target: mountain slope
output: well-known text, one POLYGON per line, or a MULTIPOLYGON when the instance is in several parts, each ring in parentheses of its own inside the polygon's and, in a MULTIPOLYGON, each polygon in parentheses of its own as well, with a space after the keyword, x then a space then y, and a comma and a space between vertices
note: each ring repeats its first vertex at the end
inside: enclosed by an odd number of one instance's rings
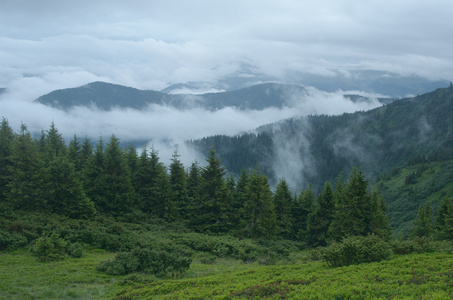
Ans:
POLYGON ((378 174, 389 171, 395 166, 403 166, 412 157, 423 155, 432 160, 439 160, 453 157, 453 86, 412 98, 403 99, 369 111, 337 116, 311 116, 298 119, 291 119, 260 127, 257 132, 233 137, 221 136, 208 137, 204 139, 188 142, 206 154, 213 145, 226 167, 231 171, 238 173, 242 167, 254 167, 257 162, 274 181, 280 177, 291 178, 295 186, 302 186, 311 182, 321 187, 325 180, 333 181, 340 172, 346 173, 354 165, 359 166, 370 178, 378 174))
MULTIPOLYGON (((94 106, 102 110, 111 110, 116 108, 125 109, 134 109, 141 110, 146 108, 149 104, 165 105, 180 109, 187 109, 197 107, 209 110, 219 110, 226 107, 233 107, 243 110, 261 110, 272 107, 280 108, 295 105, 294 100, 303 101, 309 97, 309 93, 305 88, 300 86, 276 83, 264 83, 237 90, 215 93, 208 93, 199 95, 169 94, 148 90, 140 90, 124 86, 100 82, 94 82, 81 87, 57 90, 36 99, 37 102, 50 106, 65 110, 71 109, 76 106, 94 106)), ((351 95, 344 95, 355 102, 363 102, 370 101, 369 98, 351 95)), ((388 99, 382 99, 382 101, 388 101, 388 99)))

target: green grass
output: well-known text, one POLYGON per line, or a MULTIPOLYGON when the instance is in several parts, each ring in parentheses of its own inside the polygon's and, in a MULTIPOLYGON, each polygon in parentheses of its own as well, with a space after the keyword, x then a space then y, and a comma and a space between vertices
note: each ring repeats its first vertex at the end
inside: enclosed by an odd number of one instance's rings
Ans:
POLYGON ((234 258, 217 258, 210 264, 203 264, 203 252, 196 255, 190 268, 181 278, 160 280, 151 275, 141 274, 133 274, 125 276, 108 276, 95 270, 98 263, 111 258, 116 254, 97 250, 87 250, 81 259, 68 258, 63 261, 43 263, 37 261, 25 248, 17 251, 0 253, 0 299, 265 299, 447 299, 453 297, 453 255, 441 253, 419 254, 396 256, 388 261, 337 268, 329 268, 325 262, 317 261, 308 261, 311 254, 307 251, 292 253, 291 258, 272 266, 261 265, 257 262, 248 264, 234 258))
MULTIPOLYGON (((255 263, 228 270, 219 269, 217 274, 195 278, 186 278, 179 280, 165 280, 143 285, 135 285, 127 287, 117 295, 117 299, 277 299, 411 299, 415 298, 426 299, 447 299, 453 297, 453 256, 445 254, 419 254, 417 255, 399 256, 389 261, 351 266, 339 268, 330 268, 323 262, 300 263, 289 265, 263 266, 255 263)), ((200 268, 195 263, 191 269, 200 268)))
POLYGON ((44 263, 39 261, 26 250, 22 249, 10 253, 6 252, 0 253, 0 299, 103 299, 107 298, 118 290, 117 278, 97 272, 95 268, 100 261, 106 260, 112 258, 114 254, 103 251, 90 251, 84 254, 83 258, 78 259, 72 258, 68 258, 62 261, 44 263))

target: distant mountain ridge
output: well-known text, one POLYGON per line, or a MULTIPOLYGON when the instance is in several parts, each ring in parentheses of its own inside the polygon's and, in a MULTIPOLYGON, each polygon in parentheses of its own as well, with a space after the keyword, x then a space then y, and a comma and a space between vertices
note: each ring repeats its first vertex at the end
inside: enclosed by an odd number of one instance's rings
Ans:
MULTIPOLYGON (((218 110, 227 107, 233 107, 243 110, 262 110, 271 107, 281 108, 291 104, 295 97, 302 99, 307 97, 307 91, 303 86, 277 83, 264 83, 236 90, 214 93, 208 93, 199 95, 175 94, 169 94, 161 92, 149 90, 141 90, 129 87, 103 82, 94 82, 80 87, 57 90, 42 96, 34 101, 50 106, 65 110, 78 106, 82 106, 89 107, 94 106, 102 110, 111 110, 116 108, 127 109, 127 108, 141 110, 152 104, 172 106, 178 109, 187 109, 196 107, 200 107, 210 110, 218 110)), ((354 101, 370 101, 366 97, 351 95, 347 97, 354 97, 354 101)))

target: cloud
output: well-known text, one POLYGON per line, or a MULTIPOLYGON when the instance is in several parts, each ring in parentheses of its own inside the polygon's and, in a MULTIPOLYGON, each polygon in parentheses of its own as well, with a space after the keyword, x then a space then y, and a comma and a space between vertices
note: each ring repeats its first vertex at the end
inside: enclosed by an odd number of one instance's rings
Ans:
MULTIPOLYGON (((5 0, 0 13, 0 66, 0 86, 9 87, 29 74, 42 78, 54 73, 64 73, 65 87, 74 86, 79 74, 87 74, 83 83, 88 83, 94 76, 110 82, 148 89, 162 89, 173 83, 192 81, 214 81, 238 69, 237 61, 247 61, 269 76, 284 78, 288 71, 308 72, 324 76, 332 76, 339 72, 369 68, 406 74, 414 74, 433 79, 453 79, 453 59, 450 54, 453 42, 449 37, 450 12, 453 8, 453 1, 441 0, 414 4, 406 0, 398 1, 309 0, 305 1, 215 1, 197 0, 188 2, 180 0, 154 1, 132 0, 127 2, 116 0, 62 2, 54 0, 35 1, 29 0, 5 0)), ((63 84, 47 80, 50 90, 58 88, 63 84)))
MULTIPOLYGON (((380 105, 377 101, 355 103, 342 96, 345 92, 328 93, 319 91, 313 88, 308 88, 305 94, 288 92, 289 105, 282 108, 269 108, 262 110, 244 110, 228 107, 215 111, 206 110, 196 105, 196 98, 191 108, 182 110, 167 106, 151 105, 141 111, 130 109, 116 109, 109 111, 100 110, 95 107, 76 107, 68 111, 64 111, 49 107, 42 104, 25 100, 29 96, 27 90, 20 94, 7 93, 0 96, 0 111, 3 117, 7 118, 12 127, 17 131, 21 122, 25 123, 31 132, 38 136, 42 130, 47 130, 53 121, 61 134, 68 140, 75 134, 80 137, 88 136, 94 142, 101 136, 108 138, 111 134, 115 134, 123 142, 134 142, 144 143, 158 150, 164 162, 169 163, 174 147, 178 145, 182 161, 187 164, 194 160, 202 162, 204 158, 184 145, 184 141, 215 135, 233 135, 243 132, 252 131, 262 125, 293 117, 314 114, 337 114, 371 109, 380 105)), ((39 87, 43 84, 42 79, 32 77, 21 80, 27 81, 27 85, 39 87)), ((289 145, 281 150, 285 153, 300 151, 289 145)), ((276 174, 283 174, 284 164, 276 174)), ((49 79, 57 81, 58 75, 49 79)), ((300 162, 308 166, 308 161, 300 162)), ((291 165, 296 168, 296 163, 291 165)))

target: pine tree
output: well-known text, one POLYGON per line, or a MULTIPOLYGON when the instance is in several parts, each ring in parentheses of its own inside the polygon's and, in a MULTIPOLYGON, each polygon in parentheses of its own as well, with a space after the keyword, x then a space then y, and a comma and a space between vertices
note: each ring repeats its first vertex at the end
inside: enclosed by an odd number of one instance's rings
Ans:
POLYGON ((307 222, 307 244, 311 247, 326 246, 328 241, 328 230, 334 218, 335 206, 334 193, 330 182, 325 182, 324 188, 322 192, 317 198, 317 205, 311 214, 309 214, 307 222))
POLYGON ((80 139, 76 136, 78 135, 74 134, 73 139, 70 141, 68 149, 68 156, 69 162, 70 162, 75 165, 74 166, 76 172, 80 172, 82 168, 80 154, 81 150, 80 139))
POLYGON ((242 218, 243 212, 242 213, 243 208, 243 204, 237 196, 236 183, 235 178, 231 172, 226 179, 226 188, 227 192, 226 199, 226 213, 227 217, 226 222, 226 230, 232 234, 237 233, 240 229, 240 223, 242 218))
POLYGON ((306 242, 307 238, 307 232, 308 218, 310 214, 313 210, 314 200, 314 194, 312 184, 306 189, 301 191, 295 199, 292 204, 291 209, 293 221, 292 232, 292 237, 296 240, 306 242))
POLYGON ((292 224, 293 222, 291 212, 291 207, 293 200, 289 187, 285 179, 280 179, 277 185, 276 190, 274 196, 274 202, 277 219, 277 225, 279 229, 279 233, 282 237, 287 238, 291 238, 292 224))
POLYGON ((433 225, 432 221, 433 213, 432 208, 430 202, 426 202, 425 204, 421 205, 418 211, 418 215, 414 221, 414 227, 411 233, 413 237, 431 237, 431 236, 433 232, 433 225))
POLYGON ((14 140, 14 133, 8 122, 5 118, 2 118, 0 129, 0 203, 5 202, 7 186, 11 179, 9 171, 12 164, 11 159, 11 154, 12 154, 11 150, 12 144, 14 140))
POLYGON ((378 236, 386 239, 390 238, 391 232, 391 228, 388 221, 387 217, 384 213, 388 210, 384 200, 377 192, 373 192, 370 197, 370 214, 371 216, 370 221, 367 225, 367 234, 374 234, 378 236))
POLYGON ((161 163, 157 152, 153 148, 150 157, 149 156, 146 148, 144 148, 140 156, 138 166, 136 177, 135 186, 137 197, 138 206, 143 212, 153 214, 160 218, 170 220, 173 215, 173 209, 170 197, 170 181, 165 166, 161 163))
POLYGON ((45 150, 44 160, 47 166, 55 157, 61 157, 66 156, 66 146, 63 137, 55 126, 54 122, 52 122, 50 127, 45 136, 44 141, 44 152, 45 150))
POLYGON ((79 180, 73 164, 69 162, 66 157, 57 157, 50 162, 49 171, 49 175, 52 179, 49 183, 50 194, 48 200, 48 208, 53 212, 66 215, 73 218, 88 218, 94 215, 95 211, 93 202, 87 197, 79 180))
POLYGON ((106 206, 107 211, 115 214, 119 214, 125 212, 130 211, 134 201, 134 192, 131 181, 130 169, 125 158, 123 150, 119 147, 119 139, 114 135, 112 135, 105 151, 105 170, 107 187, 106 192, 107 201, 106 206))
POLYGON ((277 221, 273 200, 273 196, 269 186, 267 177, 261 173, 259 169, 257 170, 253 170, 249 175, 248 183, 246 189, 246 201, 244 205, 245 231, 247 237, 254 238, 274 238, 278 232, 277 221))
POLYGON ((179 220, 183 220, 187 219, 188 215, 187 211, 188 203, 187 179, 185 170, 183 165, 179 159, 179 155, 176 150, 173 154, 172 161, 170 165, 170 175, 171 197, 171 201, 175 208, 175 212, 174 219, 179 220))
POLYGON ((197 222, 198 215, 197 211, 199 202, 200 193, 201 171, 200 167, 198 162, 193 162, 190 167, 187 179, 187 190, 188 198, 187 211, 187 215, 186 222, 189 224, 196 224, 197 222))
MULTIPOLYGON (((92 200, 95 205, 96 209, 101 212, 108 212, 108 205, 109 197, 107 192, 108 186, 104 148, 104 142, 102 137, 100 137, 96 146, 96 149, 93 155, 89 156, 85 166, 83 170, 83 184, 85 192, 88 198, 92 200)), ((81 149, 86 149, 86 141, 81 149)))
POLYGON ((435 228, 438 238, 444 240, 442 239, 449 240, 453 240, 453 201, 450 199, 444 199, 441 203, 438 211, 436 219, 435 228))
POLYGON ((80 170, 83 171, 86 165, 89 160, 93 155, 93 147, 90 140, 86 137, 85 138, 81 147, 79 158, 80 162, 80 170))
POLYGON ((347 236, 358 236, 370 234, 371 224, 376 213, 373 208, 370 194, 368 192, 368 181, 366 181, 363 174, 355 167, 353 167, 347 183, 343 185, 340 178, 337 182, 335 213, 334 218, 329 229, 329 237, 338 241, 347 236))
POLYGON ((45 208, 47 196, 47 177, 46 170, 36 144, 32 140, 31 135, 25 124, 21 124, 20 132, 16 136, 11 146, 11 154, 10 158, 11 164, 8 169, 11 176, 7 188, 7 199, 14 207, 31 210, 41 210, 45 208))
POLYGON ((198 231, 205 232, 219 233, 227 230, 226 220, 227 216, 226 213, 227 191, 224 177, 225 175, 225 171, 221 164, 220 160, 215 155, 215 151, 211 149, 209 157, 207 159, 208 165, 201 170, 200 196, 197 202, 195 202, 197 219, 192 219, 191 225, 198 231))

